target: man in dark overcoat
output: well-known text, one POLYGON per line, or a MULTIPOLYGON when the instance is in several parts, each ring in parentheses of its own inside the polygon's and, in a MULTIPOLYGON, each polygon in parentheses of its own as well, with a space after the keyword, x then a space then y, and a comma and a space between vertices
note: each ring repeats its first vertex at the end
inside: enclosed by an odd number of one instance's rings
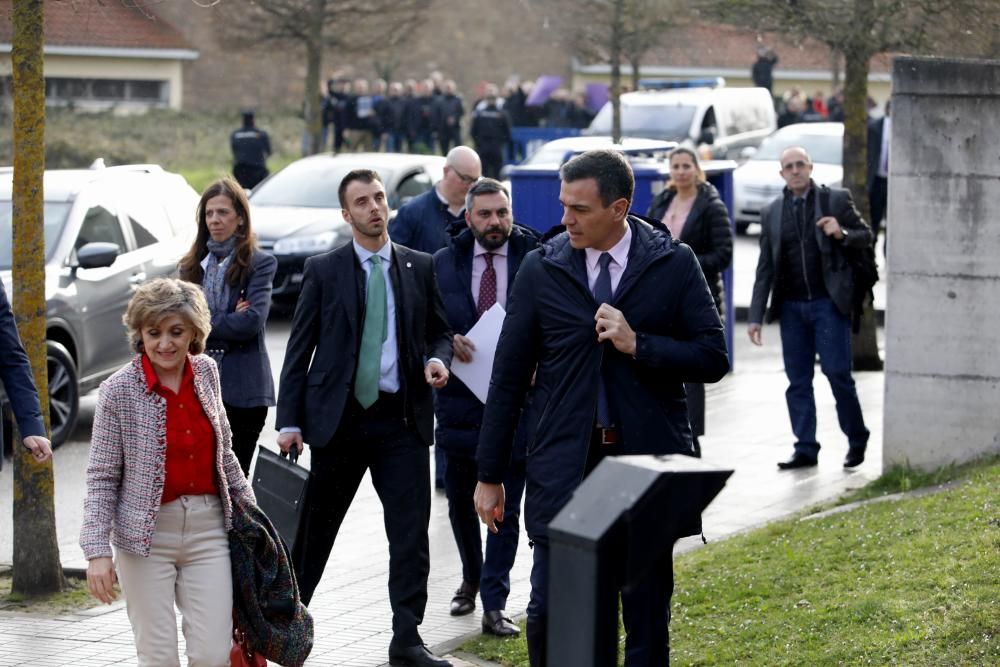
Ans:
MULTIPOLYGON (((549 550, 546 528, 585 476, 604 457, 625 454, 694 454, 683 382, 717 382, 729 369, 722 323, 693 251, 672 239, 665 227, 628 215, 635 181, 627 159, 615 150, 599 150, 579 155, 562 166, 560 197, 566 231, 545 242, 525 259, 517 277, 498 346, 477 454, 479 481, 475 497, 478 514, 492 532, 503 513, 505 489, 502 484, 509 460, 519 411, 537 365, 533 407, 540 416, 527 452, 526 529, 535 546, 526 636, 532 667, 545 665, 549 550)), ((625 633, 625 666, 668 665, 668 620, 673 578, 669 556, 632 590, 621 592, 625 633)))
MULTIPOLYGON (((484 409, 483 404, 461 380, 453 377, 447 386, 435 392, 436 446, 447 452, 448 461, 445 478, 450 520, 462 563, 463 579, 451 603, 451 615, 464 615, 474 611, 476 591, 480 594, 483 606, 482 628, 485 633, 501 636, 518 635, 519 629, 504 611, 510 587, 509 573, 517 552, 521 498, 524 490, 525 442, 530 427, 526 418, 518 432, 518 440, 505 481, 506 496, 505 517, 497 534, 487 533, 484 561, 480 523, 472 501, 477 479, 475 452, 484 409)), ((455 334, 453 344, 456 359, 467 363, 480 353, 466 334, 495 303, 506 309, 516 274, 526 254, 538 246, 538 238, 534 231, 513 223, 509 194, 501 183, 492 179, 482 179, 472 186, 466 197, 465 228, 453 235, 448 246, 435 254, 436 271, 449 322, 455 334)))
POLYGON ((363 477, 368 470, 383 508, 390 555, 388 594, 393 614, 393 636, 389 648, 390 665, 416 667, 450 667, 451 663, 429 653, 418 631, 426 607, 429 558, 430 475, 428 449, 433 439, 433 389, 447 384, 452 353, 451 335, 434 274, 432 256, 391 243, 387 234, 388 206, 383 182, 374 171, 362 169, 349 172, 339 186, 343 217, 352 226, 353 242, 307 260, 280 379, 276 424, 282 451, 308 443, 311 449, 310 482, 302 545, 292 554, 303 601, 307 606, 319 582, 338 532, 363 477))

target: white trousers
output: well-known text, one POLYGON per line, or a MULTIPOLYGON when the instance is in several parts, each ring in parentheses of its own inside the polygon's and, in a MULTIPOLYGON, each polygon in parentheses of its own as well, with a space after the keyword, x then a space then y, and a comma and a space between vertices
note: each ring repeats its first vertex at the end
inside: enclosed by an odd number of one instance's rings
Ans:
POLYGON ((183 496, 161 506, 153 535, 150 555, 146 558, 117 549, 117 569, 134 635, 139 667, 180 667, 179 663, 174 603, 180 611, 189 667, 228 667, 232 630, 232 581, 229 546, 220 499, 213 495, 183 496))

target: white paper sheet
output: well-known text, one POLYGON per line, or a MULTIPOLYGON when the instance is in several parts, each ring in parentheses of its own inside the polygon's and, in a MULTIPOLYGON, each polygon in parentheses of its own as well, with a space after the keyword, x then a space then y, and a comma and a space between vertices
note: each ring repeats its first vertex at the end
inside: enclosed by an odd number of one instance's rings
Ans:
POLYGON ((485 312, 474 326, 466 335, 472 342, 475 347, 472 361, 468 363, 461 362, 456 358, 452 361, 451 372, 457 377, 485 404, 488 392, 496 349, 506 311, 496 302, 492 307, 485 312))

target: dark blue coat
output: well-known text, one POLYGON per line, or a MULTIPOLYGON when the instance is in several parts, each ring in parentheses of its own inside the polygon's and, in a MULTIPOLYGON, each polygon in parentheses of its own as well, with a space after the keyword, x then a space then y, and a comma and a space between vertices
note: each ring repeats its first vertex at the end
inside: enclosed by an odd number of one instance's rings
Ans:
POLYGON ((629 217, 633 235, 628 262, 611 304, 622 312, 637 336, 635 357, 618 352, 610 343, 598 343, 593 317, 598 307, 587 284, 584 251, 572 249, 567 233, 554 237, 525 259, 518 274, 499 341, 477 454, 480 482, 501 483, 510 457, 520 404, 537 365, 534 408, 540 416, 527 456, 526 528, 533 539, 545 537, 545 527, 569 499, 583 477, 598 399, 598 377, 603 371, 610 407, 618 419, 622 454, 693 454, 683 382, 717 382, 730 368, 722 323, 697 259, 689 247, 671 239, 665 227, 629 217))
POLYGON ((34 435, 46 437, 46 433, 37 390, 35 386, 29 360, 20 340, 13 314, 2 283, 0 281, 0 379, 15 416, 21 438, 34 435))
POLYGON ((244 289, 231 288, 230 300, 225 313, 212 312, 212 329, 206 344, 207 349, 226 349, 220 368, 222 395, 225 404, 243 408, 275 405, 275 394, 270 362, 265 343, 265 327, 270 308, 272 283, 277 267, 277 261, 272 255, 258 251, 253 254, 248 282, 244 289), (251 303, 249 310, 240 313, 234 312, 241 295, 251 303))
MULTIPOLYGON (((436 275, 450 326, 454 333, 466 334, 478 320, 475 303, 471 290, 471 284, 474 238, 472 232, 467 228, 452 238, 448 247, 438 251, 434 256, 436 275)), ((484 405, 453 373, 446 387, 435 392, 435 413, 436 419, 435 444, 453 455, 474 458, 482 421, 484 405)), ((525 256, 537 247, 539 242, 535 231, 516 224, 508 242, 507 265, 507 294, 509 299, 516 275, 525 256)), ((523 459, 529 431, 527 418, 519 428, 513 454, 516 459, 523 459)))
POLYGON ((449 228, 457 221, 463 221, 461 217, 451 216, 447 206, 438 196, 435 187, 415 197, 401 207, 388 229, 392 241, 411 249, 432 254, 447 246, 450 237, 449 228))

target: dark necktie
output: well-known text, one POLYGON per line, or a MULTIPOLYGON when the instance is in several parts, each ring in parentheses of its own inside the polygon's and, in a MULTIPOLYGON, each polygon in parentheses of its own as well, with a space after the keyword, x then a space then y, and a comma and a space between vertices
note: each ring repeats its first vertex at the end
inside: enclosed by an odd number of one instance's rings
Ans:
POLYGON ((369 260, 371 264, 367 284, 364 322, 354 389, 355 397, 365 410, 375 403, 378 398, 382 346, 387 336, 387 300, 385 279, 381 267, 381 257, 374 255, 369 260))
POLYGON ((494 253, 485 253, 483 256, 486 263, 486 267, 481 277, 477 310, 477 318, 482 316, 482 314, 495 304, 497 299, 497 278, 495 270, 493 266, 494 253))
POLYGON ((796 196, 793 200, 793 214, 797 229, 801 230, 805 227, 804 202, 803 198, 797 197, 796 196))
MULTIPOLYGON (((593 289, 593 295, 598 304, 610 303, 612 298, 611 278, 609 267, 613 257, 608 253, 603 253, 599 259, 600 270, 593 289)), ((599 427, 609 427, 613 425, 609 403, 607 397, 603 373, 599 381, 596 422, 599 427)))

